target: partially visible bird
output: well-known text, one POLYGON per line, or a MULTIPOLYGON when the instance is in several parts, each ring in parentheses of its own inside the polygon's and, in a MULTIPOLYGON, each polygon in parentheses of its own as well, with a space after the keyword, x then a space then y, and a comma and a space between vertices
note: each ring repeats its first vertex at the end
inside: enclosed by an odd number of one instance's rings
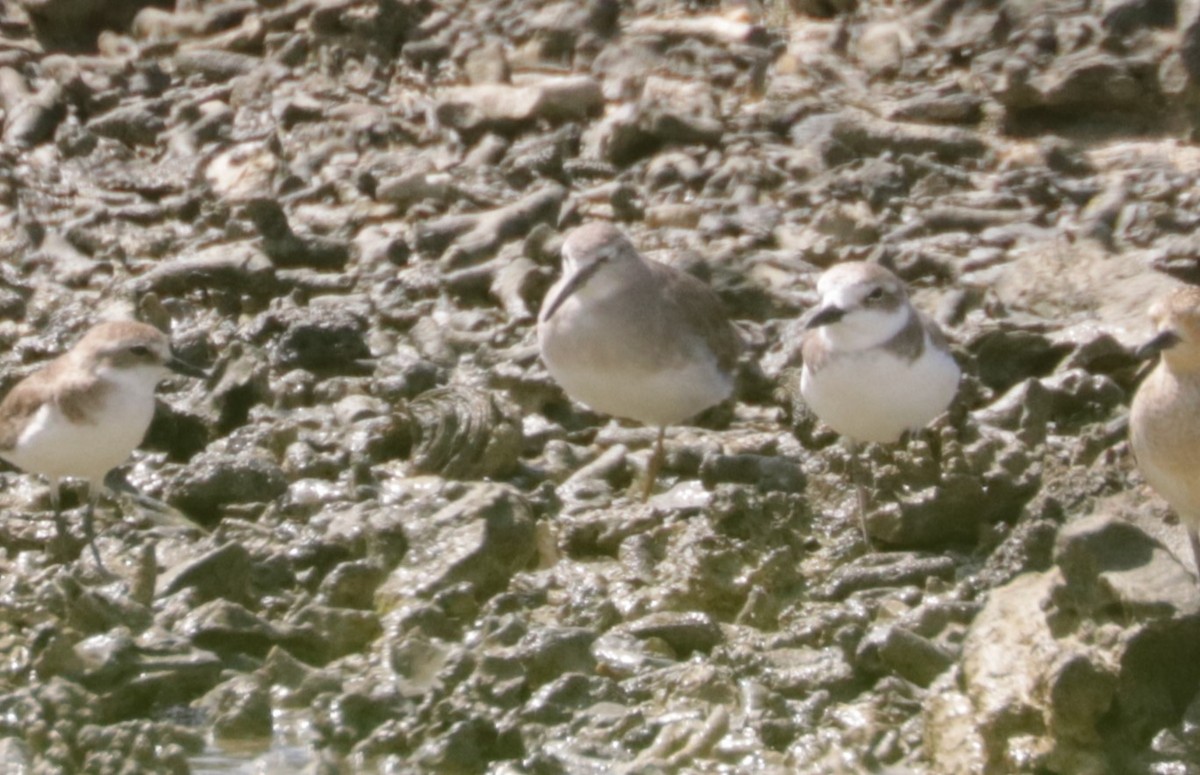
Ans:
POLYGON ((1197 570, 1200 576, 1200 425, 1200 288, 1182 287, 1151 305, 1150 315, 1155 331, 1154 336, 1137 350, 1137 356, 1148 359, 1160 355, 1159 361, 1139 387, 1132 402, 1129 425, 1131 446, 1139 468, 1147 481, 1177 513, 1187 532, 1197 570))
POLYGON ((205 373, 173 356, 167 336, 152 326, 132 321, 110 321, 94 325, 73 348, 17 383, 0 402, 0 457, 21 469, 49 478, 59 541, 67 539, 59 495, 59 480, 69 477, 84 479, 88 489, 88 502, 84 515, 84 532, 97 566, 104 567, 94 542, 93 512, 107 472, 124 462, 143 439, 155 411, 155 386, 172 371, 200 377, 205 373))
POLYGON ((598 221, 576 228, 562 244, 563 274, 546 295, 538 318, 538 340, 546 368, 568 395, 595 410, 657 427, 659 431, 642 494, 644 499, 650 496, 662 463, 665 427, 680 423, 732 395, 735 369, 742 342, 717 296, 709 287, 689 274, 642 257, 627 238, 612 225, 598 221))

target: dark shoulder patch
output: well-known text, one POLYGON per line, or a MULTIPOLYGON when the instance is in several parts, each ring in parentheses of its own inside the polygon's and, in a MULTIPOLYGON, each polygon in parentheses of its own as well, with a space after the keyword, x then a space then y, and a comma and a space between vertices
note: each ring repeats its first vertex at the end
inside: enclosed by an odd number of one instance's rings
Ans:
POLYGON ((883 348, 902 358, 911 362, 920 357, 924 349, 925 330, 922 324, 922 316, 916 310, 912 310, 905 325, 900 331, 884 344, 883 348))
POLYGON ((55 392, 55 401, 63 415, 75 423, 95 423, 94 413, 103 406, 108 392, 112 389, 112 385, 93 376, 89 376, 64 383, 55 392))

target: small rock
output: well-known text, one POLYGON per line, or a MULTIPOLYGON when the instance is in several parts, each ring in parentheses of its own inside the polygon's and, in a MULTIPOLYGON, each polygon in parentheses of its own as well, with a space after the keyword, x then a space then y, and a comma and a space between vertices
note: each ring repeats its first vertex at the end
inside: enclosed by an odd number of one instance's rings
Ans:
POLYGON ((251 571, 251 557, 244 546, 233 542, 224 544, 193 560, 168 569, 157 578, 157 595, 170 595, 186 588, 194 588, 199 595, 201 602, 221 598, 243 603, 249 602, 251 571))
POLYGON ((175 66, 181 74, 198 76, 209 82, 217 83, 254 72, 262 64, 259 58, 243 54, 214 49, 191 48, 179 51, 174 60, 175 66))
POLYGON ((523 666, 525 678, 531 688, 537 688, 566 674, 591 674, 597 662, 590 651, 597 636, 595 632, 585 628, 544 627, 533 630, 521 640, 515 648, 518 659, 523 666))
POLYGON ((829 647, 820 649, 803 647, 770 649, 764 653, 764 676, 767 684, 788 697, 803 697, 820 690, 836 690, 849 686, 854 678, 854 671, 839 647, 829 647))
POLYGON ((167 501, 203 524, 213 524, 219 520, 225 507, 237 504, 269 502, 287 492, 287 480, 277 463, 263 452, 250 449, 234 454, 230 454, 214 450, 207 451, 193 459, 185 470, 167 489, 167 501))
POLYGON ((1103 0, 1100 11, 1104 25, 1118 35, 1126 35, 1138 29, 1149 28, 1172 28, 1176 22, 1176 2, 1172 0, 1103 0))
POLYGON ((92 118, 87 125, 87 129, 99 136, 114 139, 129 145, 153 145, 166 126, 165 121, 154 112, 154 106, 149 104, 125 105, 92 118))
POLYGON ((1069 596, 1057 601, 1060 607, 1085 611, 1118 607, 1135 617, 1184 616, 1200 616, 1200 591, 1194 586, 1191 573, 1157 542, 1134 525, 1117 521, 1105 515, 1095 515, 1072 522, 1060 531, 1055 546, 1054 559, 1066 582, 1061 591, 1069 596))
POLYGON ((302 369, 324 375, 361 373, 364 367, 361 363, 370 358, 371 353, 365 340, 365 321, 357 315, 332 308, 309 308, 287 322, 287 327, 279 338, 275 354, 275 362, 283 369, 302 369))
POLYGON ((589 76, 569 76, 558 78, 548 78, 527 86, 515 86, 498 83, 479 84, 451 89, 437 105, 436 114, 440 122, 468 135, 475 136, 491 131, 504 133, 514 131, 538 119, 554 121, 580 120, 599 110, 603 103, 600 85, 589 76))
POLYGON ((934 679, 954 663, 956 655, 934 642, 900 625, 887 625, 871 632, 860 642, 856 655, 856 662, 859 666, 877 664, 882 668, 895 672, 899 676, 920 686, 929 686, 934 679))
POLYGON ((756 485, 760 492, 780 491, 785 492, 803 492, 807 481, 800 467, 793 461, 773 456, 744 454, 734 455, 708 454, 703 459, 700 469, 700 477, 706 487, 711 488, 722 482, 736 482, 756 485))
POLYGON ((286 624, 289 629, 282 645, 299 658, 314 664, 323 665, 332 660, 361 651, 381 634, 382 630, 379 619, 373 611, 365 611, 311 604, 303 607, 287 618, 286 624))
POLYGON ((272 295, 276 287, 274 267, 269 258, 259 250, 248 245, 222 245, 162 262, 132 282, 134 289, 140 293, 153 292, 162 295, 183 294, 197 289, 236 290, 253 294, 272 295))
POLYGON ((440 173, 414 172, 382 179, 378 182, 375 192, 375 199, 394 204, 402 211, 414 204, 427 200, 438 202, 444 201, 451 192, 452 177, 448 174, 440 173))
POLYGON ((417 250, 437 255, 451 249, 444 261, 451 266, 477 262, 492 255, 506 241, 523 237, 539 223, 555 224, 568 193, 560 185, 550 185, 534 191, 506 206, 479 214, 447 216, 436 220, 417 224, 415 232, 417 250))
POLYGON ((389 610, 413 597, 427 598, 444 588, 465 581, 471 584, 476 598, 483 600, 499 592, 507 583, 512 574, 523 568, 534 557, 536 550, 533 520, 527 502, 514 490, 502 485, 480 484, 435 514, 408 526, 410 548, 403 560, 376 593, 376 609, 389 610))
POLYGON ((869 555, 837 568, 821 589, 821 596, 840 600, 852 592, 883 587, 896 587, 906 585, 921 585, 929 578, 953 579, 955 563, 949 556, 925 556, 914 553, 895 552, 869 555))
POLYGON ((255 198, 243 204, 243 211, 252 220, 262 236, 263 250, 275 266, 283 268, 310 267, 321 270, 338 270, 344 268, 350 256, 350 246, 342 241, 317 235, 299 235, 293 232, 283 208, 276 200, 267 198, 255 198))
POLYGON ((210 650, 226 657, 233 654, 248 654, 260 657, 265 656, 270 647, 281 638, 276 628, 241 605, 218 599, 203 605, 188 614, 175 629, 182 635, 189 638, 197 647, 210 650))
POLYGON ((267 686, 255 675, 238 675, 213 688, 205 695, 193 703, 194 707, 202 709, 210 716, 215 735, 228 740, 240 740, 270 737, 273 727, 270 698, 267 686))
POLYGON ((707 653, 722 642, 723 636, 718 624, 709 616, 703 612, 657 612, 625 624, 620 629, 640 638, 659 638, 668 644, 681 658, 685 658, 696 652, 707 653))
POLYGON ((330 572, 322 581, 317 592, 317 600, 325 606, 367 610, 372 607, 375 591, 386 577, 386 573, 373 563, 366 561, 352 561, 338 564, 330 572))
POLYGON ((7 767, 11 767, 15 775, 19 775, 30 771, 32 759, 29 747, 20 737, 5 737, 0 739, 0 761, 5 762, 7 767))

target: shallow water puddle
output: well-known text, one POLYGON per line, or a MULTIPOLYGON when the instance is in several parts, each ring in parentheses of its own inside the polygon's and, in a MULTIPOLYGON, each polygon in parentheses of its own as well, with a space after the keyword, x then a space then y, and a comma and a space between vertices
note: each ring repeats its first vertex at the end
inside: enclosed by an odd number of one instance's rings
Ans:
POLYGON ((263 739, 246 741, 226 740, 210 741, 204 751, 188 760, 194 775, 280 775, 298 772, 314 764, 318 758, 314 749, 305 743, 313 737, 309 719, 300 712, 275 710, 273 714, 273 736, 268 740, 263 739))

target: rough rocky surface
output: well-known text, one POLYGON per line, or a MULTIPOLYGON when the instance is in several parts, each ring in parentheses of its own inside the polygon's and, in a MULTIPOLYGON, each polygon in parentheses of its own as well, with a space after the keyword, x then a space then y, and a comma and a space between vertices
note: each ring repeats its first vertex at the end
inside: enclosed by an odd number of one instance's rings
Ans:
POLYGON ((102 576, 85 554, 63 563, 45 551, 53 529, 45 484, 15 471, 0 472, 0 759, 6 772, 354 771, 471 773, 702 772, 1200 773, 1200 596, 1180 529, 1135 472, 1123 435, 1147 301, 1177 281, 1198 281, 1200 11, 1176 0, 933 2, 779 0, 766 6, 673 0, 181 0, 171 3, 16 0, 0 8, 0 389, 63 350, 98 316, 130 313, 169 330, 182 355, 213 370, 209 381, 169 380, 146 442, 121 473, 150 501, 115 497, 101 505, 99 548, 116 578, 102 576), (613 422, 567 400, 540 365, 532 326, 568 228, 593 219, 614 219, 648 255, 692 270, 716 289, 748 340, 734 401, 670 432, 659 492, 645 505, 633 497, 655 432, 613 422), (797 335, 821 269, 851 258, 888 262, 948 332, 966 377, 948 415, 898 448, 871 449, 873 549, 859 537, 845 451, 796 398, 797 335))

